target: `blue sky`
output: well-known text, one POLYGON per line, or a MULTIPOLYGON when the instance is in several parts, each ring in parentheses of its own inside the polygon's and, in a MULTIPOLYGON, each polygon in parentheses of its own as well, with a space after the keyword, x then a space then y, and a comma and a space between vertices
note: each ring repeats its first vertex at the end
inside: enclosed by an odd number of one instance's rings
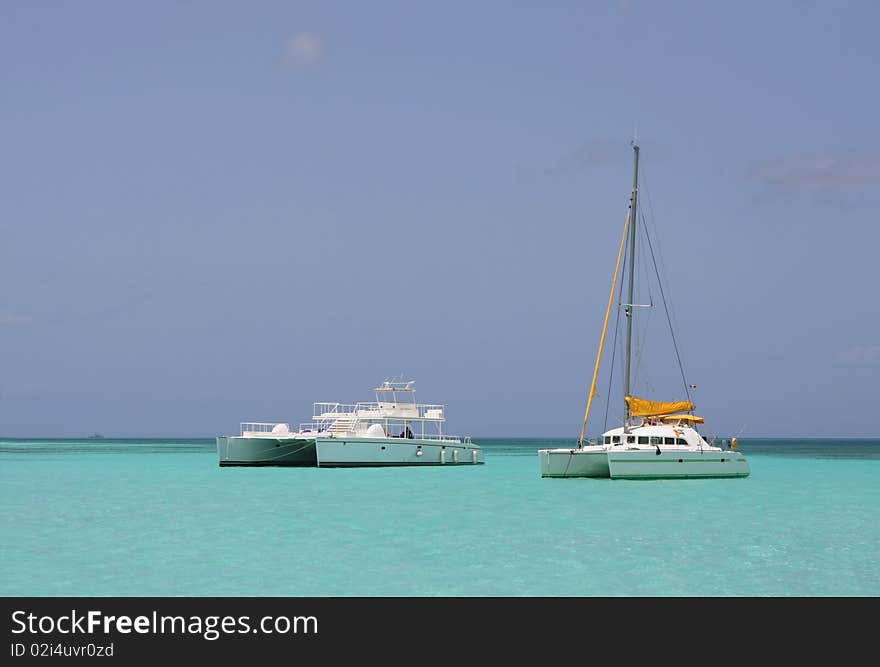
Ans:
MULTIPOLYGON (((416 379, 421 401, 447 403, 449 431, 480 436, 578 436, 631 182, 631 139, 636 132, 642 148, 643 206, 658 250, 689 382, 699 385, 694 399, 711 432, 749 436, 876 436, 876 377, 880 369, 879 267, 880 158, 877 25, 880 11, 869 2, 629 2, 347 2, 5 2, 0 7, 0 436, 210 436, 237 431, 239 421, 308 421, 313 400, 369 401, 374 383, 399 374, 416 379)), ((676 399, 681 384, 658 335, 645 350, 643 388, 676 399)))

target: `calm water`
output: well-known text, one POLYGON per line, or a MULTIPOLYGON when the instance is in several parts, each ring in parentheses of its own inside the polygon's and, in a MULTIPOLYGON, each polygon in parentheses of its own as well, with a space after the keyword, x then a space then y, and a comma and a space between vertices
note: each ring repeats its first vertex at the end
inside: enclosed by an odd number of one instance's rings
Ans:
POLYGON ((740 449, 748 456, 753 474, 747 479, 638 481, 540 478, 536 448, 568 445, 567 441, 482 439, 487 465, 475 467, 358 469, 218 468, 213 440, 0 440, 1 553, 0 596, 878 596, 880 591, 880 440, 740 440, 740 449))

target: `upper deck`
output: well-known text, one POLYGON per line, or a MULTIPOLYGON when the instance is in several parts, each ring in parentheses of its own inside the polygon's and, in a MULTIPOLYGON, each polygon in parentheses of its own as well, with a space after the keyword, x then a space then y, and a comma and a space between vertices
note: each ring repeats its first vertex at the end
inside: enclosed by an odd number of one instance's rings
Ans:
POLYGON ((419 404, 372 402, 361 402, 354 404, 347 404, 327 402, 314 403, 313 418, 317 422, 337 419, 341 417, 356 418, 360 420, 402 419, 412 421, 445 422, 445 406, 438 404, 419 404))
POLYGON ((415 402, 415 392, 414 381, 398 382, 387 381, 374 388, 377 401, 351 404, 332 402, 315 402, 313 408, 313 419, 317 422, 331 421, 343 417, 360 421, 377 421, 393 419, 440 423, 445 421, 445 406, 441 404, 420 404, 415 402))
POLYGON ((386 381, 374 388, 377 401, 356 403, 318 402, 313 404, 312 422, 300 424, 297 432, 291 431, 289 424, 267 423, 241 423, 241 437, 269 437, 286 436, 292 433, 309 437, 324 433, 336 436, 375 433, 391 434, 402 433, 425 439, 458 440, 458 436, 451 436, 442 432, 445 419, 445 406, 441 404, 429 404, 415 403, 415 381, 386 381))

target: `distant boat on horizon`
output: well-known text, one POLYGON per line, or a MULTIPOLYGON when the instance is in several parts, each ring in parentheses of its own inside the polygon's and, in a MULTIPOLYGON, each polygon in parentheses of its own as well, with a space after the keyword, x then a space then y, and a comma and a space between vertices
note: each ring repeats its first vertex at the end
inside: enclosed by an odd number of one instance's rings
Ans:
POLYGON ((88 436, 88 439, 102 439, 105 437, 104 436, 98 433, 91 434, 93 435, 88 436))

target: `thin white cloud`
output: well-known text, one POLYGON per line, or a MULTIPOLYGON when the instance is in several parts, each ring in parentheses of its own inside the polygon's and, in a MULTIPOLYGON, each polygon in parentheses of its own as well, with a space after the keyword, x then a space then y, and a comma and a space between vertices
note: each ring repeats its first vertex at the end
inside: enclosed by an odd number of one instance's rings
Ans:
POLYGON ((573 150, 559 158, 554 165, 546 169, 546 173, 553 175, 560 175, 581 172, 598 165, 610 163, 617 161, 626 155, 624 143, 607 140, 588 140, 573 150))
POLYGON ((776 191, 806 191, 810 192, 837 191, 880 185, 880 154, 847 155, 816 154, 794 156, 766 161, 756 164, 751 171, 751 178, 764 184, 769 188, 776 191))
POLYGON ((870 344, 868 345, 853 345, 845 350, 838 352, 835 358, 838 363, 849 365, 880 365, 880 344, 870 344))
POLYGON ((325 52, 324 40, 318 35, 303 32, 295 35, 285 42, 281 58, 281 65, 285 68, 314 66, 323 59, 325 52))
POLYGON ((32 320, 29 316, 25 316, 10 314, 0 314, 0 326, 18 326, 30 324, 32 320))

